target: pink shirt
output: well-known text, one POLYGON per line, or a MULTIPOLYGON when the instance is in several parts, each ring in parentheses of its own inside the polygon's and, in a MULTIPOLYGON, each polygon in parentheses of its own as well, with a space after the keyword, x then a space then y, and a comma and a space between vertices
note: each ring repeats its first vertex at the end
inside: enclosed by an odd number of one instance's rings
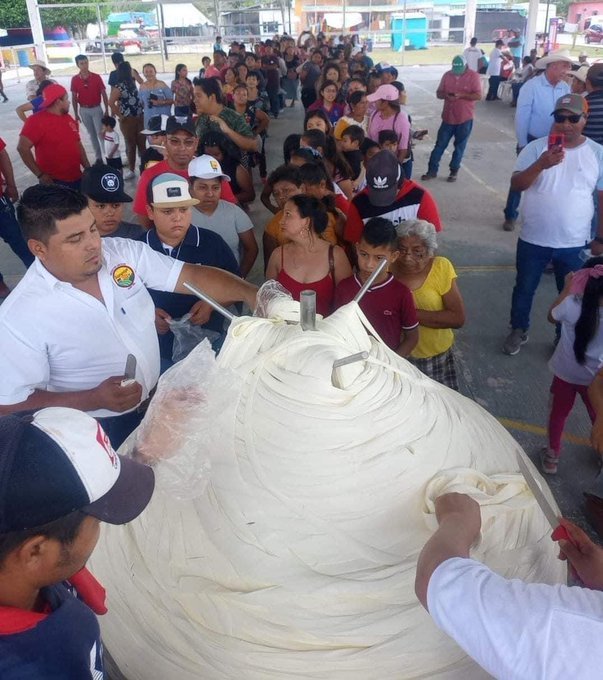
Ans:
POLYGON ((376 112, 370 116, 368 128, 368 137, 378 143, 379 132, 383 130, 394 130, 398 136, 398 150, 407 150, 409 143, 410 124, 407 113, 401 109, 400 112, 388 118, 383 118, 381 112, 376 112))
MULTIPOLYGON (((444 73, 437 90, 438 97, 450 93, 469 93, 482 95, 482 90, 480 77, 478 73, 467 68, 464 73, 460 75, 454 74, 451 70, 444 73)), ((446 123, 453 125, 457 125, 473 119, 475 100, 463 99, 444 99, 444 104, 442 114, 442 120, 446 123)))

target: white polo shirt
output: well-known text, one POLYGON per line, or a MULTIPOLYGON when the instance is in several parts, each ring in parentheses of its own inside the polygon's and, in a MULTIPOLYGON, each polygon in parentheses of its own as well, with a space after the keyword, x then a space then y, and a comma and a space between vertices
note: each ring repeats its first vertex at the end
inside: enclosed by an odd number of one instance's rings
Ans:
MULTIPOLYGON (((56 392, 80 391, 94 388, 109 377, 123 374, 128 353, 132 353, 137 359, 136 380, 142 384, 142 401, 146 398, 158 380, 160 368, 159 346, 155 326, 155 307, 146 287, 173 292, 185 263, 154 251, 144 243, 122 238, 102 240, 103 264, 98 276, 104 303, 67 283, 59 281, 36 259, 20 282, 0 308, 0 404, 10 405, 24 401, 37 389, 56 392)), ((102 417, 119 415, 111 411, 102 409, 90 412, 91 416, 102 417)))
POLYGON ((433 573, 428 585, 427 602, 429 611, 437 626, 455 640, 460 647, 494 677, 500 680, 558 680, 569 678, 589 680, 599 677, 603 666, 603 593, 585 588, 560 585, 528 584, 518 580, 506 580, 480 563, 470 559, 452 558, 439 565, 433 573))

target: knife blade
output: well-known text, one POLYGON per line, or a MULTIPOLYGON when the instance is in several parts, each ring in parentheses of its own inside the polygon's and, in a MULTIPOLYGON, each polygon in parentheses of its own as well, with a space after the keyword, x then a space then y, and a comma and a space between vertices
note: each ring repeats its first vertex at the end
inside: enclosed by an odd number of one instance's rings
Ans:
POLYGON ((124 387, 131 385, 135 382, 136 370, 137 362, 136 357, 132 354, 128 354, 125 368, 124 373, 124 378, 121 382, 121 386, 124 387))
POLYGON ((537 503, 541 509, 552 528, 555 529, 559 526, 559 518, 552 506, 546 498, 536 480, 530 471, 521 454, 518 451, 516 457, 521 472, 528 486, 535 498, 537 503))

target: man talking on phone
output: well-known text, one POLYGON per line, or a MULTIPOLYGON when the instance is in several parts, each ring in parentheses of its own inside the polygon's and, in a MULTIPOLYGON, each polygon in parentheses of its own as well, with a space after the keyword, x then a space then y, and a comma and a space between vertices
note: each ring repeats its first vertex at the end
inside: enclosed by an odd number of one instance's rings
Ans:
MULTIPOLYGON (((511 189, 523 192, 521 207, 522 224, 517 246, 516 261, 516 282, 513 290, 510 321, 511 331, 503 345, 503 352, 508 355, 516 355, 527 341, 532 301, 547 263, 552 262, 558 291, 562 290, 566 274, 581 267, 580 253, 590 242, 594 206, 592 196, 596 190, 600 207, 603 194, 603 147, 582 134, 588 115, 588 108, 584 98, 576 94, 567 94, 557 100, 552 114, 553 120, 549 135, 528 143, 518 156, 511 180, 511 189)), ((590 246, 596 254, 603 244, 603 210, 599 210, 598 235, 590 246)))
POLYGON ((147 288, 179 293, 189 293, 182 283, 190 282, 224 305, 242 300, 254 308, 256 288, 238 277, 219 269, 186 263, 154 251, 144 243, 122 238, 102 239, 83 194, 54 184, 32 186, 24 192, 18 210, 19 222, 29 248, 36 259, 20 282, 0 308, 0 415, 52 406, 76 408, 98 418, 114 447, 118 447, 140 422, 145 404, 158 381, 160 366, 159 348, 155 327, 155 307, 147 288), (130 353, 136 360, 128 361, 130 353))

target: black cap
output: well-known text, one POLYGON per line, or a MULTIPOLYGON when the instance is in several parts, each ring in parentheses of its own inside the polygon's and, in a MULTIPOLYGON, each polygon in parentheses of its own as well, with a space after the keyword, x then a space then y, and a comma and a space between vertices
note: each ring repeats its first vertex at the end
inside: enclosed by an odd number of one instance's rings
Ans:
POLYGON ((388 150, 382 150, 370 158, 366 165, 366 184, 370 203, 376 206, 383 207, 391 205, 394 201, 398 192, 400 180, 402 176, 400 165, 396 156, 388 150))
POLYGON ((77 510, 111 524, 123 524, 129 522, 142 512, 150 500, 154 489, 154 474, 151 468, 117 454, 99 423, 84 412, 64 407, 50 407, 31 414, 11 415, 0 418, 0 534, 36 528, 66 516, 77 510))
POLYGON ((196 134, 195 129, 195 125, 192 117, 170 116, 167 121, 166 128, 166 134, 173 134, 181 130, 185 131, 194 136, 196 134))
POLYGON ((124 192, 123 185, 123 178, 120 171, 110 166, 99 163, 85 169, 81 182, 81 193, 99 203, 121 203, 132 202, 132 198, 124 192))
POLYGON ((147 128, 142 130, 140 134, 149 135, 154 135, 162 133, 165 134, 166 130, 167 121, 169 116, 164 114, 152 116, 148 121, 147 128))

